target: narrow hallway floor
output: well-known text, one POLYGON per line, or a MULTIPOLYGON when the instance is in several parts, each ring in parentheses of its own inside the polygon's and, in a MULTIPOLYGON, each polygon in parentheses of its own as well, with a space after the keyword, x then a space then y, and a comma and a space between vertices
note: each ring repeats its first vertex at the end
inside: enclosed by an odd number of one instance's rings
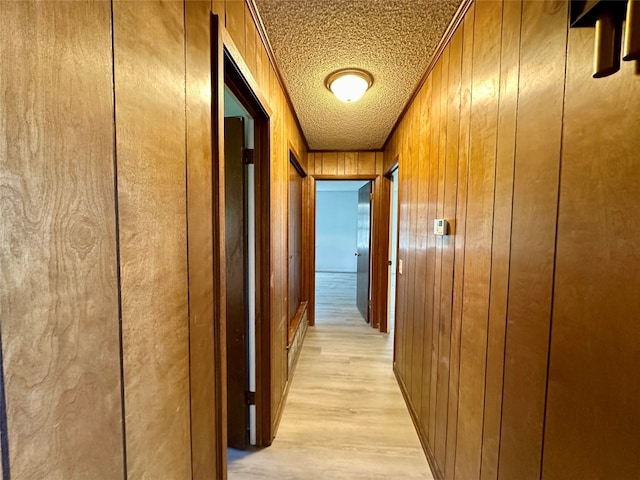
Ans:
POLYGON ((260 479, 306 479, 433 479, 429 467, 392 371, 393 337, 373 330, 362 318, 355 305, 355 274, 318 274, 317 279, 316 326, 309 328, 291 386, 278 432, 271 447, 259 451, 245 452, 229 450, 228 475, 230 480, 260 479), (353 289, 353 298, 348 294, 353 289))

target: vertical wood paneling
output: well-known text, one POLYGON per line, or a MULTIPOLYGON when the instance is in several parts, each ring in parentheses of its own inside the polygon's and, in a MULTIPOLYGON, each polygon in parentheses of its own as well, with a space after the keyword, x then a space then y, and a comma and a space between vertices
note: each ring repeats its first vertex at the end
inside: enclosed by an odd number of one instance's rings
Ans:
POLYGON ((395 335, 394 340, 396 348, 395 361, 396 368, 406 384, 410 379, 406 377, 405 361, 406 351, 404 344, 406 336, 407 298, 409 292, 404 267, 407 260, 408 226, 409 203, 408 198, 410 191, 409 177, 411 173, 405 160, 406 154, 402 147, 404 138, 404 123, 398 130, 397 134, 400 154, 399 159, 398 177, 399 181, 398 204, 399 231, 398 246, 398 263, 403 262, 402 272, 399 264, 397 274, 397 286, 395 328, 395 335))
POLYGON ((256 81, 258 80, 257 65, 257 60, 256 37, 258 37, 257 30, 248 6, 244 4, 245 12, 244 16, 245 20, 245 51, 243 56, 251 73, 256 81))
POLYGON ((447 431, 446 454, 444 469, 444 475, 447 480, 455 478, 459 388, 460 355, 462 327, 464 274, 466 235, 467 191, 469 166, 472 71, 474 27, 475 21, 475 8, 473 4, 467 13, 463 22, 455 36, 462 36, 462 58, 460 96, 460 119, 458 143, 458 162, 456 219, 454 227, 455 243, 455 249, 451 342, 449 392, 447 419, 447 431))
POLYGON ((321 158, 322 165, 321 170, 324 175, 338 175, 337 164, 337 152, 323 152, 321 158))
POLYGON ((500 431, 501 423, 504 355, 511 233, 511 213, 513 197, 513 182, 517 102, 519 71, 519 56, 521 9, 521 2, 504 2, 503 18, 500 81, 497 148, 496 153, 496 179, 494 209, 494 216, 497 220, 493 227, 492 266, 487 353, 487 366, 485 390, 485 408, 483 433, 481 478, 488 480, 497 478, 500 431))
POLYGON ((438 464, 444 466, 446 458, 447 418, 449 392, 450 364, 450 354, 453 290, 454 256, 456 233, 455 229, 458 164, 458 153, 460 110, 460 83, 462 52, 462 35, 455 35, 450 42, 449 57, 449 78, 447 94, 446 153, 445 178, 443 196, 443 209, 442 216, 450 222, 450 235, 442 238, 442 258, 440 306, 440 329, 436 408, 436 419, 434 451, 438 464))
POLYGON ((526 480, 540 477, 540 469, 545 401, 556 227, 566 48, 567 7, 564 3, 524 1, 522 19, 520 76, 517 121, 510 271, 504 376, 504 395, 499 466, 499 478, 506 479, 517 477, 526 480))
POLYGON ((560 198, 552 332, 543 462, 543 479, 640 479, 640 411, 638 407, 640 396, 640 350, 637 345, 640 334, 640 298, 637 293, 640 282, 640 210, 638 150, 640 143, 637 136, 640 107, 638 77, 632 62, 622 64, 621 71, 610 77, 594 81, 590 76, 593 48, 593 30, 576 29, 569 32, 568 63, 560 198))
POLYGON ((375 163, 375 152, 359 152, 358 157, 358 174, 366 174, 371 175, 375 174, 376 170, 375 163))
MULTIPOLYGON (((418 178, 417 188, 421 191, 423 196, 428 193, 429 183, 430 153, 430 123, 431 91, 432 81, 429 77, 418 98, 420 110, 419 135, 418 141, 419 145, 418 153, 420 164, 417 174, 418 178)), ((416 353, 421 362, 420 366, 416 368, 416 374, 411 380, 412 385, 416 398, 415 408, 418 415, 422 418, 424 404, 423 397, 425 386, 422 378, 428 371, 424 360, 428 352, 424 338, 431 325, 427 322, 426 293, 426 288, 416 288, 414 294, 415 307, 414 311, 421 325, 418 347, 416 353)), ((421 226, 418 233, 418 254, 416 260, 417 277, 422 281, 426 278, 427 270, 427 237, 428 231, 424 226, 428 224, 428 213, 429 207, 428 202, 422 199, 418 203, 418 221, 421 226)))
POLYGON ((0 106, 0 316, 8 431, 11 478, 123 478, 123 466, 116 255, 110 5, 102 2, 1 2, 0 59, 0 106))
MULTIPOLYGON (((429 437, 431 445, 435 445, 437 392, 438 376, 440 372, 439 365, 441 336, 443 327, 440 316, 442 269, 443 237, 434 237, 434 245, 435 263, 431 320, 433 326, 432 347, 432 358, 431 377, 429 437)), ((448 80, 449 66, 449 47, 447 46, 443 52, 439 62, 442 66, 441 73, 439 103, 439 115, 436 126, 439 133, 439 139, 437 155, 437 187, 435 201, 435 218, 442 218, 444 207, 444 195, 446 164, 448 80)))
MULTIPOLYGON (((424 345, 423 339, 425 327, 425 290, 421 288, 415 288, 415 282, 411 301, 414 326, 412 345, 412 374, 407 386, 412 394, 414 407, 418 413, 422 406, 422 365, 424 345)), ((416 221, 416 227, 415 250, 413 265, 418 285, 426 275, 426 235, 423 226, 427 221, 427 205, 416 196, 416 204, 414 205, 416 221)), ((414 136, 413 140, 413 154, 417 161, 417 165, 413 172, 413 183, 416 193, 424 191, 427 181, 427 173, 429 165, 428 152, 424 146, 429 144, 414 136)), ((423 90, 416 99, 414 104, 416 109, 415 115, 418 120, 424 117, 424 106, 428 93, 423 90)), ((429 125, 426 121, 415 124, 419 130, 429 125)))
POLYGON ((358 165, 357 161, 358 157, 356 152, 345 152, 345 169, 344 171, 345 175, 352 175, 358 173, 358 165))
POLYGON ((340 175, 344 175, 345 173, 345 152, 338 152, 337 155, 337 174, 340 175))
POLYGON ((436 240, 432 229, 428 224, 436 217, 438 188, 439 151, 440 131, 439 133, 441 84, 442 76, 442 67, 439 61, 432 73, 432 86, 429 111, 430 111, 430 136, 429 169, 427 173, 428 181, 428 195, 423 199, 427 204, 427 221, 425 225, 427 232, 427 257, 426 280, 423 285, 426 290, 425 301, 425 328, 423 358, 423 378, 422 399, 423 427, 428 439, 433 432, 431 423, 433 419, 432 398, 435 398, 435 387, 432 381, 434 364, 435 346, 437 335, 437 326, 433 322, 435 281, 436 271, 436 240))
POLYGON ((640 390, 636 375, 640 362, 634 340, 638 337, 637 264, 639 225, 629 213, 638 210, 635 137, 629 134, 638 122, 634 65, 624 63, 617 75, 601 80, 590 79, 593 33, 589 29, 569 32, 571 42, 567 51, 567 5, 564 1, 474 2, 413 102, 423 105, 418 127, 412 105, 385 146, 386 159, 400 158, 400 256, 419 263, 420 229, 413 226, 414 201, 426 205, 427 271, 407 280, 399 276, 395 368, 436 477, 452 480, 495 479, 635 478, 640 474, 637 402, 640 390), (415 138, 428 153, 427 184, 421 187, 422 173, 411 161, 411 143, 415 138), (452 236, 436 240, 428 231, 434 217, 452 218, 452 236), (424 308, 427 315, 422 345, 405 338, 417 331, 408 318, 424 308), (424 353, 421 366, 406 359, 422 347, 424 353), (422 282, 428 292, 424 304, 416 290, 422 282), (419 409, 412 404, 416 391, 424 397, 419 409), (560 154, 564 163, 560 181, 560 154))
MULTIPOLYGON (((404 272, 410 293, 415 292, 416 278, 416 245, 418 193, 417 183, 418 179, 417 175, 419 164, 418 157, 419 143, 415 142, 413 138, 408 138, 406 146, 406 159, 408 166, 410 187, 407 195, 408 203, 408 251, 405 259, 404 272)), ((406 298, 407 310, 405 333, 406 333, 404 346, 406 353, 405 373, 408 379, 413 379, 413 366, 422 367, 414 354, 414 345, 420 341, 415 335, 416 331, 417 317, 413 307, 414 302, 413 294, 406 298)), ((408 125, 411 132, 417 125, 419 104, 414 103, 407 113, 408 125)), ((416 397, 413 388, 414 382, 408 381, 407 386, 410 398, 416 403, 416 397)))
POLYGON ((173 2, 138 3, 123 1, 113 4, 116 119, 121 267, 122 313, 127 460, 128 472, 132 478, 190 477, 189 356, 188 334, 185 153, 185 102, 183 4, 173 2), (140 77, 140 69, 147 74, 140 77))
POLYGON ((221 428, 215 421, 216 404, 215 399, 214 365, 213 266, 213 215, 212 192, 211 57, 210 15, 208 1, 187 1, 185 7, 186 73, 187 199, 189 283, 189 314, 190 370, 192 465, 193 479, 207 479, 216 477, 216 430, 221 428))
MULTIPOLYGON (((486 358, 492 238, 496 143, 498 108, 499 70, 494 69, 500 60, 500 35, 476 35, 473 47, 473 68, 470 137, 470 156, 467 198, 463 311, 461 338, 459 393, 459 417, 465 420, 458 422, 456 462, 456 478, 478 478, 480 474, 484 402, 485 366, 486 358)), ((501 2, 478 2, 475 14, 475 32, 501 32, 501 2)))
POLYGON ((245 25, 245 0, 225 0, 225 22, 226 28, 232 39, 239 53, 246 59, 245 54, 245 44, 246 40, 245 25))

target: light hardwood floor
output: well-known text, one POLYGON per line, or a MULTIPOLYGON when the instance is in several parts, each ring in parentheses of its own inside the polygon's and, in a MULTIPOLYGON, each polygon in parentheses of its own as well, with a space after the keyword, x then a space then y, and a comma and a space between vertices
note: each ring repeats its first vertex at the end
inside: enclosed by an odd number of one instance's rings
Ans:
POLYGON ((392 371, 393 338, 372 329, 362 318, 355 305, 355 274, 322 274, 316 275, 316 326, 309 328, 302 350, 278 432, 272 446, 263 450, 246 452, 229 450, 228 475, 231 480, 262 479, 433 479, 392 371))

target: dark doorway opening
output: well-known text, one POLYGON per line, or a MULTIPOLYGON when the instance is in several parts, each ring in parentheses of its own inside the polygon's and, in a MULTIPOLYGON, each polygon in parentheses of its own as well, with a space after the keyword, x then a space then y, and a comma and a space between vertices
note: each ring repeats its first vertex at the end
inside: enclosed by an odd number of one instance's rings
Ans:
POLYGON ((263 447, 271 444, 270 353, 270 290, 269 286, 270 230, 270 203, 269 184, 270 172, 269 149, 269 117, 229 54, 224 50, 224 169, 225 202, 224 213, 225 235, 226 329, 227 410, 226 408, 228 447, 245 449, 251 446, 263 447))

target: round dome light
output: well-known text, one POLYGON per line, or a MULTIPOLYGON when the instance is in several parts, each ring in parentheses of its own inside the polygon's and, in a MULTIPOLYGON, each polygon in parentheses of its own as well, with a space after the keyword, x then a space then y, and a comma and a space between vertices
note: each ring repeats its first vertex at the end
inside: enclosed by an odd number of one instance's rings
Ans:
POLYGON ((351 103, 359 100, 373 83, 373 78, 368 72, 358 69, 343 69, 332 73, 327 78, 325 83, 328 89, 340 100, 347 103, 351 103))

